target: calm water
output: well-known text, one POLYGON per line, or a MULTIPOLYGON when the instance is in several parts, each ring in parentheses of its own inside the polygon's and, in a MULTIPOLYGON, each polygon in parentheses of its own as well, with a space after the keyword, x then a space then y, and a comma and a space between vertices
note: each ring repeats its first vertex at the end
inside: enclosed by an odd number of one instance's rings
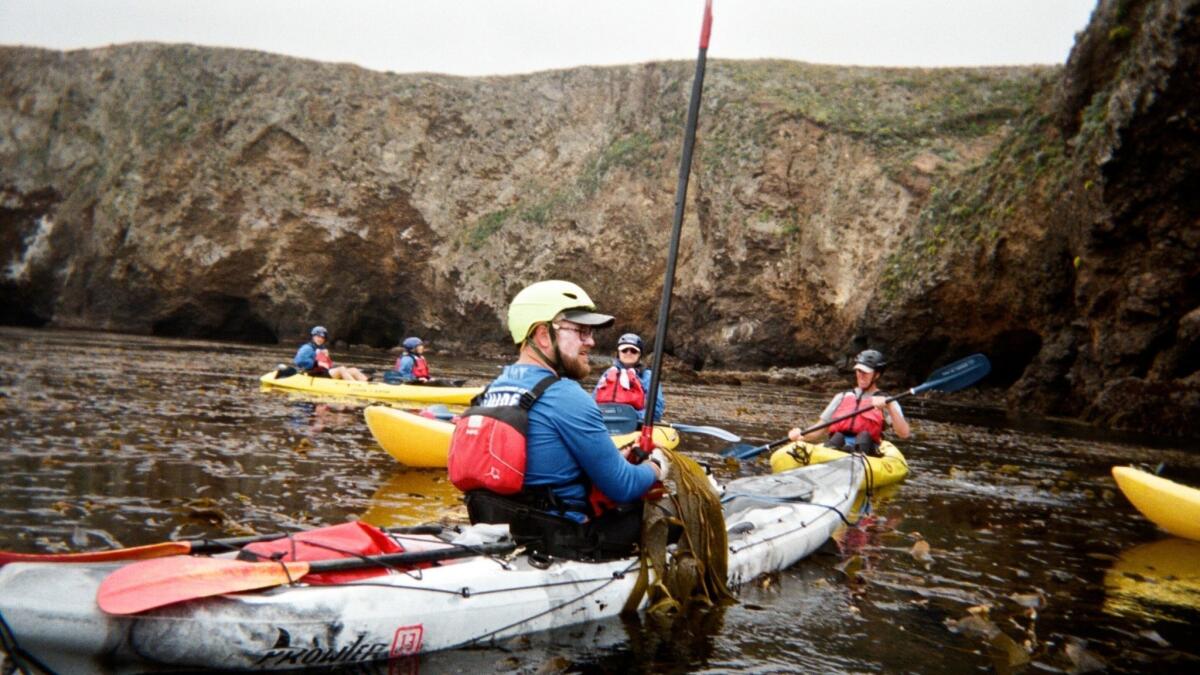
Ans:
MULTIPOLYGON (((903 447, 914 473, 904 485, 873 496, 871 517, 827 549, 787 571, 739 589, 739 604, 667 625, 649 617, 605 623, 498 645, 427 656, 402 668, 426 672, 864 672, 1077 672, 1106 667, 1111 673, 1193 669, 1200 664, 1193 628, 1200 619, 1200 545, 1170 538, 1142 519, 1116 490, 1108 469, 1123 462, 1166 463, 1166 476, 1200 485, 1200 455, 1184 447, 1149 447, 1052 424, 1018 427, 998 412, 921 399, 906 406, 917 436, 903 447)), ((437 472, 406 471, 374 444, 355 401, 323 401, 259 389, 258 376, 292 356, 294 348, 0 328, 10 354, 0 375, 0 549, 39 552, 145 544, 177 536, 292 530, 362 518, 379 525, 399 525, 465 515, 454 491, 437 472)), ((828 394, 770 385, 683 385, 666 380, 669 419, 724 427, 756 442, 774 439, 795 421, 815 419, 828 394)), ((497 372, 497 364, 454 360, 436 353, 429 358, 436 374, 483 383, 497 372)), ((383 369, 395 358, 381 351, 341 351, 333 354, 339 362, 383 369)), ((709 462, 725 443, 692 436, 681 446, 709 462)), ((724 476, 768 471, 764 458, 757 462, 717 464, 724 476)))

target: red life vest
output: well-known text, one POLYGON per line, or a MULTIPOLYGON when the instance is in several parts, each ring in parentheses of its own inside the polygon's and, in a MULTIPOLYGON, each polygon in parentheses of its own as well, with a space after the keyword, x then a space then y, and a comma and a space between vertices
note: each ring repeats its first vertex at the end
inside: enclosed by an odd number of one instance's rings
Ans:
POLYGON ((422 378, 427 379, 430 377, 429 370, 426 359, 422 356, 415 354, 411 354, 414 360, 412 374, 414 378, 422 378))
MULTIPOLYGON (((881 442, 885 420, 882 412, 870 405, 870 396, 863 395, 864 402, 857 399, 853 390, 844 394, 841 402, 833 414, 834 419, 854 412, 865 405, 866 409, 855 416, 829 426, 829 434, 840 432, 847 435, 856 435, 864 431, 869 432, 873 440, 877 443, 881 442)), ((880 391, 872 395, 883 395, 880 391)))
POLYGON ((464 492, 481 489, 504 495, 517 494, 523 487, 527 456, 526 436, 528 428, 528 412, 547 388, 559 379, 556 375, 549 375, 537 383, 532 390, 518 394, 514 392, 491 392, 486 389, 456 421, 449 449, 448 466, 449 479, 455 487, 464 492))
POLYGON ((645 392, 637 372, 631 368, 624 369, 629 383, 628 389, 620 381, 620 369, 614 365, 606 371, 599 387, 595 392, 594 399, 598 402, 611 402, 631 405, 638 410, 645 410, 645 392))
POLYGON ((317 348, 315 352, 315 361, 318 367, 328 369, 332 369, 334 366, 331 358, 327 349, 323 348, 317 348))

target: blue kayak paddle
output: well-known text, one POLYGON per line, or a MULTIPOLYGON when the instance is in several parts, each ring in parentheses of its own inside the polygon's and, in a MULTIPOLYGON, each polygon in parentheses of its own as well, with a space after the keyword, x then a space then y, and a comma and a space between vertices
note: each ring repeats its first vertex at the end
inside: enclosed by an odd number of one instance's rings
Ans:
MULTIPOLYGON (((904 392, 886 399, 887 403, 909 396, 932 390, 947 392, 954 392, 976 383, 990 372, 990 361, 982 354, 976 354, 945 366, 932 373, 927 381, 904 392)), ((766 451, 787 444, 792 440, 786 437, 760 446, 751 446, 747 444, 737 444, 726 448, 719 453, 723 456, 732 457, 741 460, 750 459, 766 451)), ((802 430, 801 435, 822 429, 871 409, 871 405, 850 413, 802 430)))

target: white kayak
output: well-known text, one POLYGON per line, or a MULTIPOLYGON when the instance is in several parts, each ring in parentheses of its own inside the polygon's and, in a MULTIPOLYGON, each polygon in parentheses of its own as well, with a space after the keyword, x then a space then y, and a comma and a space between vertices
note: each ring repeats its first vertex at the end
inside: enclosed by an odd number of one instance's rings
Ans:
MULTIPOLYGON (((215 669, 280 670, 369 662, 472 645, 617 616, 634 587, 638 570, 637 559, 592 563, 555 559, 547 565, 535 565, 524 554, 509 558, 473 557, 406 573, 396 573, 335 585, 297 584, 184 602, 129 616, 113 616, 101 611, 96 602, 98 586, 120 564, 13 563, 0 568, 0 622, 9 651, 55 672, 74 672, 121 664, 153 664, 215 669)), ((796 563, 826 542, 850 514, 863 478, 862 464, 854 457, 777 474, 744 478, 730 482, 722 500, 728 533, 728 580, 731 587, 796 563)))

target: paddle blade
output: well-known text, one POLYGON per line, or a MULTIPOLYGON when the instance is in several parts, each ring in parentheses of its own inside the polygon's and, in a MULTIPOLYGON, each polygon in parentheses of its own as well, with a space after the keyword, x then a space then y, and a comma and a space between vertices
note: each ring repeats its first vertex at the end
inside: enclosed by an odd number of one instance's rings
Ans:
POLYGON ((721 456, 726 456, 726 458, 741 459, 748 459, 755 458, 765 452, 770 448, 770 442, 763 446, 752 446, 748 443, 735 443, 721 451, 721 456))
POLYGON ((21 562, 99 562, 126 560, 145 560, 170 556, 187 554, 192 550, 191 542, 183 541, 165 542, 128 548, 70 553, 42 554, 31 554, 0 551, 0 566, 8 563, 21 562))
POLYGON ((971 385, 978 381, 988 374, 991 368, 990 361, 982 354, 976 354, 943 367, 934 372, 926 382, 912 389, 911 393, 916 394, 928 390, 935 390, 945 392, 954 392, 971 385))
POLYGON ((736 443, 741 441, 741 437, 726 430, 717 427, 693 425, 677 423, 673 423, 669 426, 679 431, 687 433, 692 433, 711 436, 729 442, 736 443))
POLYGON ((721 451, 721 455, 727 457, 732 457, 741 460, 752 458, 765 451, 766 446, 753 446, 743 443, 739 443, 728 447, 721 451))
POLYGON ((215 558, 172 557, 139 562, 120 568, 105 578, 100 584, 97 601, 101 609, 108 614, 121 615, 132 614, 180 602, 229 593, 282 585, 303 577, 309 570, 308 562, 266 563, 252 563, 215 558))

